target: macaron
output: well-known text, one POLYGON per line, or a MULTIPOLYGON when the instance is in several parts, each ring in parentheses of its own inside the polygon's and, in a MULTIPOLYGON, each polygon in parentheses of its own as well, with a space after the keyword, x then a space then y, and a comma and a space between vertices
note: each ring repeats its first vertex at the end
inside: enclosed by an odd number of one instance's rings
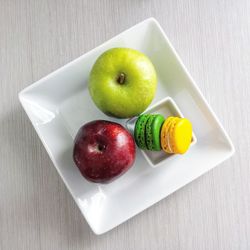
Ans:
POLYGON ((162 124, 163 124, 165 119, 162 115, 158 114, 154 114, 156 115, 151 115, 148 119, 146 125, 146 136, 145 134, 146 140, 146 147, 148 150, 155 151, 160 151, 161 149, 160 135, 162 124))
POLYGON ((176 122, 176 123, 173 128, 172 133, 171 131, 170 137, 172 137, 171 141, 173 141, 174 147, 173 149, 174 153, 184 154, 188 149, 191 143, 192 139, 192 126, 191 122, 187 119, 185 118, 183 118, 176 122))
POLYGON ((137 146, 142 149, 145 149, 153 151, 159 151, 161 150, 161 146, 160 133, 162 125, 163 124, 165 119, 162 115, 158 114, 144 114, 139 116, 136 122, 135 126, 134 135, 137 146))
POLYGON ((146 137, 145 139, 146 134, 146 132, 145 134, 147 120, 149 119, 150 115, 148 114, 142 114, 144 115, 140 115, 137 120, 135 125, 134 134, 135 141, 138 147, 142 149, 147 149, 146 142, 146 137))
POLYGON ((161 146, 163 150, 167 153, 173 154, 174 153, 178 154, 182 154, 186 152, 188 149, 191 143, 192 139, 192 126, 191 122, 187 119, 186 118, 172 117, 168 117, 165 121, 162 127, 161 134, 161 146))
POLYGON ((168 149, 170 153, 176 153, 175 150, 175 140, 173 136, 171 135, 173 135, 173 131, 175 127, 175 126, 177 123, 181 118, 177 117, 174 117, 169 125, 169 127, 167 133, 167 137, 168 149))

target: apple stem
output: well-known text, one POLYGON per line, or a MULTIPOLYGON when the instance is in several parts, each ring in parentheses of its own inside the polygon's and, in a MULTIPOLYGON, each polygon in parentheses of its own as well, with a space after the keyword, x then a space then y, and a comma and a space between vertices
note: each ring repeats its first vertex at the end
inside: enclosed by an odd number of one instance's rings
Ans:
POLYGON ((118 76, 117 81, 119 84, 124 84, 125 80, 126 77, 124 73, 120 73, 118 76))
POLYGON ((98 150, 101 151, 105 150, 106 147, 104 145, 100 145, 99 143, 98 148, 98 150))

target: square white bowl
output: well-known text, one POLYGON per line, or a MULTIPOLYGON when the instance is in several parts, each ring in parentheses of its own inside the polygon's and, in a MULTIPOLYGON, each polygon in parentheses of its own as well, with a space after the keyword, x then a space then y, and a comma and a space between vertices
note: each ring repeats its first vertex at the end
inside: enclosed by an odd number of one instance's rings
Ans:
MULTIPOLYGON (((164 116, 166 118, 170 116, 181 117, 183 118, 184 116, 174 101, 171 97, 166 97, 149 108, 143 113, 156 114, 160 114, 164 116)), ((167 164, 167 160, 171 158, 179 156, 176 154, 168 154, 163 151, 164 150, 158 151, 141 150, 141 151, 143 155, 151 166, 152 168, 158 167, 164 164, 167 164)), ((139 117, 133 117, 126 122, 126 126, 132 135, 134 134, 134 130, 136 122, 138 118, 139 117)), ((190 147, 194 145, 197 141, 195 134, 193 133, 190 147)))
POLYGON ((164 198, 214 167, 232 155, 234 151, 231 141, 178 56, 162 29, 155 19, 151 18, 136 25, 45 77, 20 92, 19 96, 21 103, 62 179, 70 192, 93 231, 98 235, 108 231, 164 198), (169 159, 166 165, 152 169, 142 154, 138 149, 135 164, 127 173, 108 185, 90 183, 83 178, 78 169, 74 164, 72 158, 73 140, 79 128, 85 123, 95 119, 105 119, 115 121, 125 125, 125 120, 111 119, 98 110, 90 98, 87 87, 88 75, 93 64, 99 55, 106 50, 113 47, 128 47, 136 49, 146 54, 152 61, 157 71, 158 77, 158 86, 156 95, 152 105, 169 95, 174 99, 184 116, 191 120, 198 141, 186 154, 169 159))

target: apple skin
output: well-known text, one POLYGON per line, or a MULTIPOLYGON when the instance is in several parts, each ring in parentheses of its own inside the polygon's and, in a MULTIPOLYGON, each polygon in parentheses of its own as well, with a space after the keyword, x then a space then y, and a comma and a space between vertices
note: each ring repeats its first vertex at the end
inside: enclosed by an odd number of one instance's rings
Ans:
POLYGON ((88 86, 90 94, 96 106, 106 114, 112 116, 119 118, 127 118, 135 116, 143 112, 149 105, 152 101, 155 95, 157 84, 157 77, 155 69, 152 63, 146 55, 136 50, 128 48, 113 48, 108 50, 99 56, 91 70, 89 78, 88 86))
POLYGON ((134 163, 136 151, 135 143, 131 135, 124 127, 117 123, 103 120, 95 120, 84 125, 80 128, 76 136, 73 152, 73 158, 82 175, 89 181, 99 183, 108 183, 115 180, 118 177, 127 171, 134 163))

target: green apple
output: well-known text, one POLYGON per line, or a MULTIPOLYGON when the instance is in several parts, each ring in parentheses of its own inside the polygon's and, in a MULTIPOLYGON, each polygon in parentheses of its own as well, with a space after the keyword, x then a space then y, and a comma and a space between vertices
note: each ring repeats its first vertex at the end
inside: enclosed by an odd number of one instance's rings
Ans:
POLYGON ((153 99, 155 94, 157 83, 157 77, 155 69, 152 63, 146 55, 136 50, 128 48, 112 48, 100 55, 94 64, 90 74, 88 87, 91 97, 98 108, 108 115, 120 118, 127 118, 135 116, 143 112, 149 105, 153 99))

